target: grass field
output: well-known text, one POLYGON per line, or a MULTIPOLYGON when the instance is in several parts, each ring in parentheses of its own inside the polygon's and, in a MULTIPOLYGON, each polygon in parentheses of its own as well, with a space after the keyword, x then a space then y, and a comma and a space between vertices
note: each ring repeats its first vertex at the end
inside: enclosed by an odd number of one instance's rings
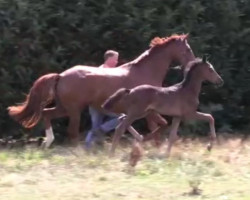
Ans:
POLYGON ((236 138, 223 139, 220 145, 216 145, 212 152, 207 152, 205 148, 205 143, 196 140, 178 141, 175 145, 172 152, 171 157, 167 159, 162 156, 161 152, 150 145, 145 146, 145 155, 134 170, 128 166, 128 161, 129 148, 120 148, 114 158, 108 159, 105 151, 94 154, 87 154, 81 147, 75 148, 57 146, 51 149, 44 151, 31 146, 24 149, 0 150, 0 200, 78 200, 82 199, 87 200, 93 199, 100 200, 196 200, 204 199, 207 200, 250 200, 250 141, 246 141, 242 144, 240 139, 236 138))

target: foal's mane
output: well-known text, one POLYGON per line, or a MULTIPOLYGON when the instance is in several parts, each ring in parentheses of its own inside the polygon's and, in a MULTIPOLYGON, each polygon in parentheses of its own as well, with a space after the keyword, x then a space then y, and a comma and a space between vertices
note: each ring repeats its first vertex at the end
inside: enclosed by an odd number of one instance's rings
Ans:
POLYGON ((193 61, 191 61, 186 65, 188 66, 184 68, 188 70, 185 72, 184 73, 184 78, 182 82, 180 83, 184 86, 186 86, 190 81, 193 73, 198 67, 199 65, 200 67, 200 64, 204 63, 201 58, 197 58, 193 61))
POLYGON ((149 49, 144 52, 134 60, 133 59, 132 64, 137 64, 142 61, 155 51, 157 48, 158 50, 160 46, 161 47, 168 45, 174 41, 182 40, 187 38, 188 34, 184 34, 178 35, 179 34, 174 34, 169 37, 165 37, 159 38, 161 37, 156 37, 151 40, 150 45, 149 44, 150 49, 149 49))

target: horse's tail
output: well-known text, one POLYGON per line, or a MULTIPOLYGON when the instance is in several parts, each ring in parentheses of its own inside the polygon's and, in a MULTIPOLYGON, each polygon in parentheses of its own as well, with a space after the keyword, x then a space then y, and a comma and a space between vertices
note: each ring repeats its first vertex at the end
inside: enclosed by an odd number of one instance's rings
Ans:
POLYGON ((112 109, 112 108, 114 105, 116 103, 125 96, 125 95, 130 93, 130 89, 122 88, 121 88, 112 95, 103 103, 102 108, 103 108, 108 111, 108 110, 112 109))
POLYGON ((16 106, 12 106, 8 107, 8 112, 11 117, 15 120, 21 124, 26 128, 31 128, 35 126, 37 124, 41 117, 42 112, 46 105, 47 105, 52 102, 52 101, 55 97, 55 92, 57 83, 60 77, 60 75, 56 73, 52 73, 43 76, 36 80, 31 88, 29 93, 26 97, 26 100, 21 104, 16 106))

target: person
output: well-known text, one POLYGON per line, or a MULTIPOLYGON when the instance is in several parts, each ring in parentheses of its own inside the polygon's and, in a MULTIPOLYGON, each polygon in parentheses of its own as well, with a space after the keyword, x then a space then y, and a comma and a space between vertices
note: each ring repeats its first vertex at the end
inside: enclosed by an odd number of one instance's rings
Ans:
MULTIPOLYGON (((88 132, 85 141, 86 148, 89 149, 94 141, 101 141, 104 136, 104 134, 114 129, 115 129, 119 122, 118 115, 111 114, 107 115, 100 112, 94 108, 90 106, 89 107, 89 111, 91 118, 92 126, 90 130, 88 132), (104 121, 105 118, 108 118, 105 122, 104 121)), ((119 54, 117 51, 111 50, 107 50, 104 55, 104 63, 98 68, 112 68, 116 67, 118 62, 119 54)))

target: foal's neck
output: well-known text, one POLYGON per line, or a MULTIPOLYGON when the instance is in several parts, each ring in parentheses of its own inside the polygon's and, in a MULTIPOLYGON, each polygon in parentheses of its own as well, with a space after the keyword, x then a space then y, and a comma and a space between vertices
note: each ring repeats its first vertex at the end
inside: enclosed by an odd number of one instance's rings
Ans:
POLYGON ((203 80, 200 76, 193 72, 191 75, 190 81, 184 86, 188 91, 188 93, 192 94, 192 96, 194 96, 198 97, 200 92, 203 80))

